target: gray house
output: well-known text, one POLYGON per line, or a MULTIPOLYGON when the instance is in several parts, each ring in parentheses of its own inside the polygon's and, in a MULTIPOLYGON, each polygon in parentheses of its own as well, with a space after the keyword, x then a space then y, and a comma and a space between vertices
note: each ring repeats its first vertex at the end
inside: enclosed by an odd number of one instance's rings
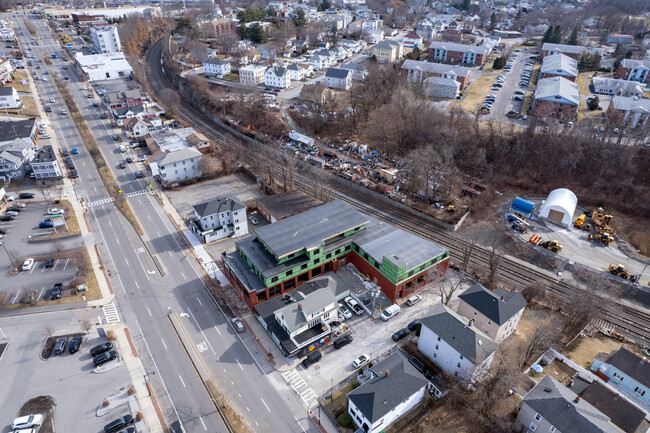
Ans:
POLYGON ((351 71, 347 69, 329 68, 325 74, 327 85, 330 88, 340 89, 343 90, 347 90, 351 87, 352 83, 352 75, 351 71))
POLYGON ((201 242, 209 242, 227 237, 238 237, 248 234, 248 229, 246 215, 246 206, 237 200, 226 197, 221 197, 193 206, 195 216, 191 219, 190 230, 200 238, 201 242))
POLYGON ((0 179, 6 180, 23 177, 29 169, 29 164, 33 159, 35 155, 33 144, 29 139, 17 138, 6 144, 0 145, 0 179))

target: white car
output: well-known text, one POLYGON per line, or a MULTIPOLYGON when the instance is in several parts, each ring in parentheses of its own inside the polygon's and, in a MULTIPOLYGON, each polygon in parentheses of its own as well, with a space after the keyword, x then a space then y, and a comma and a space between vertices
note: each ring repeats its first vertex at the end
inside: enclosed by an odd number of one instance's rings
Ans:
POLYGON ((341 315, 346 319, 348 319, 352 317, 352 315, 349 309, 344 305, 340 303, 338 303, 338 308, 341 315))
POLYGON ((49 99, 50 103, 55 103, 55 98, 52 97, 49 99))
POLYGON ((370 359, 369 355, 365 354, 364 354, 359 357, 353 361, 353 367, 356 369, 360 368, 364 366, 369 363, 370 359))
POLYGON ((142 162, 147 161, 147 157, 143 155, 144 156, 139 157, 138 160, 140 162, 142 162))
POLYGON ((127 150, 125 146, 123 145, 119 145, 118 147, 120 151, 120 152, 125 153, 127 150))
POLYGON ((50 139, 51 137, 51 135, 49 134, 44 134, 40 136, 40 138, 45 139, 50 139))
POLYGON ((6 199, 8 201, 13 201, 15 200, 15 196, 11 195, 9 196, 7 196, 6 199))
POLYGON ((62 209, 53 208, 48 211, 48 215, 55 215, 64 214, 66 210, 62 209))
POLYGON ((257 225, 259 222, 259 220, 254 216, 250 216, 249 219, 252 224, 257 225))
POLYGON ((347 296, 344 300, 347 305, 354 313, 358 315, 362 315, 363 314, 363 310, 362 308, 357 301, 352 298, 353 297, 347 296))
POLYGON ((24 429, 32 427, 41 425, 44 419, 43 415, 39 414, 31 414, 31 415, 20 417, 15 419, 12 424, 12 429, 24 429))
POLYGON ((411 306, 422 300, 422 296, 420 295, 413 295, 407 299, 407 303, 410 307, 411 306))
POLYGON ((32 269, 34 265, 35 261, 33 258, 27 258, 24 262, 22 266, 22 271, 28 271, 32 269))

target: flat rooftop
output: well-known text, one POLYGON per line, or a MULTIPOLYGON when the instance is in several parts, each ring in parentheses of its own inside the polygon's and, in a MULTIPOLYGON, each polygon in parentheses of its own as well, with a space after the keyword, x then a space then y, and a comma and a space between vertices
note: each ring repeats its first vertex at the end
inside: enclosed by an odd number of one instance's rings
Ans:
POLYGON ((358 212, 342 201, 337 200, 277 222, 254 230, 257 237, 279 258, 286 256, 304 249, 311 250, 325 245, 326 240, 334 237, 369 222, 369 218, 358 212))
POLYGON ((292 191, 283 194, 279 194, 260 198, 257 200, 259 204, 271 214, 277 221, 285 218, 305 211, 320 205, 324 203, 303 193, 298 191, 292 191))

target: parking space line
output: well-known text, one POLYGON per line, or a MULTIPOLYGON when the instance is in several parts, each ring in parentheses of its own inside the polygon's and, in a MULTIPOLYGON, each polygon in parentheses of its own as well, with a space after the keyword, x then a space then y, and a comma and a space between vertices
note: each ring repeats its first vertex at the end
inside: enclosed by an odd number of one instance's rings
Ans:
POLYGON ((168 349, 165 342, 164 343, 164 339, 161 338, 162 343, 166 350, 168 350, 168 349))
POLYGON ((217 331, 219 335, 222 335, 216 325, 214 326, 216 327, 214 327, 216 331, 217 331))
POLYGON ((186 387, 186 386, 181 376, 179 374, 179 378, 184 387, 186 387))
POLYGON ((243 368, 237 358, 236 361, 242 371, 243 371, 243 368))
POLYGON ((64 266, 63 270, 65 270, 69 261, 69 257, 66 261, 65 265, 64 266))
POLYGON ((196 298, 200 305, 202 306, 203 305, 201 301, 198 297, 198 295, 196 298))
POLYGON ((19 290, 16 295, 12 303, 13 304, 15 304, 17 299, 19 295, 22 290, 23 289, 19 289, 19 290))
POLYGON ((207 431, 207 428, 204 422, 200 416, 199 419, 201 422, 203 426, 205 431, 207 431))
POLYGON ((151 221, 152 221, 150 216, 148 214, 147 217, 151 223, 151 221))
POLYGON ((295 415, 294 418, 301 428, 304 433, 306 433, 306 431, 300 422, 296 417, 295 415))
POLYGON ((44 272, 45 268, 45 267, 44 265, 41 269, 41 273, 44 272))
POLYGON ((46 287, 43 287, 39 294, 39 296, 38 296, 36 301, 40 300, 41 297, 45 288, 46 287))
POLYGON ((56 259, 56 260, 52 269, 52 271, 53 273, 59 261, 59 259, 56 259))
POLYGON ((36 267, 36 262, 35 262, 30 271, 30 274, 33 273, 33 272, 36 267))
POLYGON ((187 279, 183 272, 181 272, 181 274, 186 281, 187 279))
POLYGON ((270 409, 263 399, 261 399, 262 402, 269 412, 269 413, 271 412, 270 409))
POLYGON ((128 261, 125 257, 124 261, 125 260, 127 266, 130 266, 128 261))
POLYGON ((148 312, 151 318, 152 314, 150 310, 149 307, 146 307, 148 312))

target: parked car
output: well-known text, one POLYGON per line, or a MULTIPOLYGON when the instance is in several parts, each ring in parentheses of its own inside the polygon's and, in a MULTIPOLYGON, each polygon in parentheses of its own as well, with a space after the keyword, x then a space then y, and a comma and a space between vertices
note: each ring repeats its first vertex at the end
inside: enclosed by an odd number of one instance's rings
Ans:
POLYGON ((54 227, 54 225, 52 221, 43 221, 39 223, 39 228, 50 228, 54 227))
POLYGON ((55 103, 55 98, 51 97, 49 100, 50 103, 55 103))
POLYGON ((120 418, 119 418, 104 426, 104 433, 114 433, 119 431, 134 423, 134 418, 130 415, 126 415, 120 418))
POLYGON ((352 364, 355 369, 361 368, 370 362, 370 356, 366 354, 364 354, 354 360, 352 364))
POLYGON ((7 215, 5 214, 1 216, 0 217, 0 221, 6 222, 10 221, 14 221, 13 220, 15 217, 11 215, 7 215))
POLYGON ((19 198, 24 199, 29 199, 34 198, 35 195, 32 193, 20 193, 19 196, 19 198))
POLYGON ((123 145, 119 145, 119 147, 118 147, 120 152, 125 153, 127 150, 125 146, 123 145))
POLYGON ((420 321, 418 320, 414 320, 407 325, 407 329, 412 332, 415 331, 420 324, 420 321))
POLYGON ((65 350, 65 349, 67 342, 67 337, 61 337, 56 340, 53 353, 54 355, 58 355, 62 354, 65 350))
POLYGON ((106 119, 106 115, 104 113, 100 113, 100 119, 106 119))
POLYGON ((352 315, 349 309, 344 305, 340 303, 338 303, 338 305, 339 313, 345 318, 343 319, 348 319, 352 317, 352 315))
POLYGON ((40 414, 32 414, 14 419, 12 425, 12 429, 25 429, 41 425, 44 419, 44 416, 40 414))
POLYGON ((62 109, 61 112, 62 115, 67 115, 67 111, 66 109, 62 109))
POLYGON ((50 300, 54 300, 59 299, 62 297, 63 289, 63 284, 61 283, 56 283, 53 288, 50 296, 50 300))
POLYGON ((333 344, 336 349, 339 349, 353 341, 352 336, 348 335, 345 335, 335 340, 333 344))
POLYGON ((143 173, 140 171, 136 171, 135 173, 135 177, 137 178, 141 178, 143 177, 143 173))
POLYGON ((255 225, 259 224, 259 220, 254 216, 250 216, 249 219, 250 222, 255 225))
POLYGON ((64 157, 68 157, 70 154, 70 153, 66 148, 62 153, 64 157))
POLYGON ((46 268, 50 268, 54 266, 54 259, 52 258, 48 258, 45 262, 44 267, 46 268))
POLYGON ((64 214, 66 210, 58 208, 53 208, 48 211, 48 215, 55 215, 64 214))
POLYGON ((422 300, 422 296, 417 294, 412 296, 407 299, 407 303, 410 307, 411 306, 422 300))
POLYGON ((520 96, 515 96, 514 95, 513 100, 517 101, 521 101, 524 99, 520 96))
POLYGON ((235 317, 231 319, 233 326, 238 333, 242 333, 245 332, 245 328, 244 326, 239 319, 235 317))
POLYGON ((23 263, 22 267, 22 271, 28 271, 32 269, 35 263, 35 260, 32 258, 27 258, 23 263))
POLYGON ((40 136, 40 138, 45 139, 50 139, 51 137, 51 135, 49 134, 44 134, 40 136))
POLYGON ((98 106, 97 102, 92 102, 92 106, 94 107, 98 107, 98 106))
POLYGON ((122 169, 126 168, 126 162, 124 161, 120 161, 118 165, 119 168, 122 169))
POLYGON ((363 309, 356 300, 349 296, 344 299, 344 301, 352 311, 353 311, 358 315, 362 315, 363 313, 363 309))
POLYGON ((0 229, 0 235, 4 235, 7 234, 7 229, 0 229))
POLYGON ((79 152, 77 148, 75 147, 73 147, 71 153, 74 154, 78 154, 79 152))
POLYGON ((109 351, 111 352, 105 352, 98 355, 93 358, 93 363, 95 367, 102 365, 107 362, 108 362, 117 358, 117 352, 113 351, 109 351))
POLYGON ((404 328, 402 329, 401 329, 392 335, 392 339, 396 342, 404 338, 408 335, 409 332, 408 329, 404 328))
POLYGON ((309 368, 309 366, 321 360, 322 356, 321 352, 319 350, 315 350, 309 354, 302 362, 301 364, 305 369, 309 368))
POLYGON ((70 354, 76 353, 79 349, 82 342, 82 336, 75 336, 77 337, 73 337, 70 341, 69 348, 68 350, 70 354))
POLYGON ((113 349, 113 346, 111 342, 108 342, 101 344, 94 347, 90 349, 90 355, 94 357, 98 355, 113 349))

